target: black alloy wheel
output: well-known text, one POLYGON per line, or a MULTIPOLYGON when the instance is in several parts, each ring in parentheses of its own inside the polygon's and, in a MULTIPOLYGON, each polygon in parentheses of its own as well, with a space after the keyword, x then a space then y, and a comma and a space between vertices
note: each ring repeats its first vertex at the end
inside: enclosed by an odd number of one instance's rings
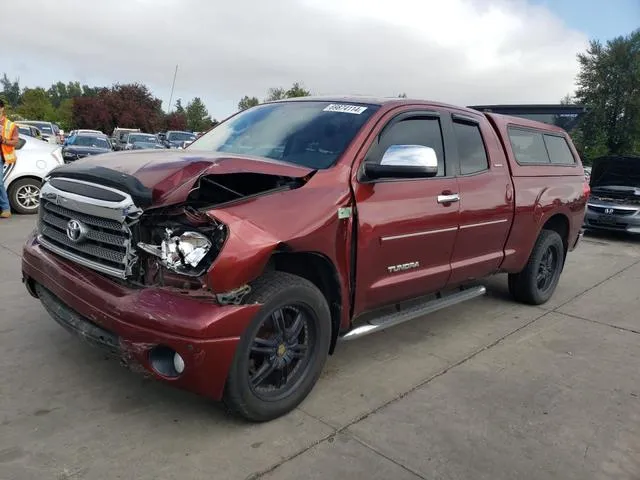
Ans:
POLYGON ((260 422, 274 419, 291 411, 309 394, 319 377, 327 357, 331 338, 331 316, 326 298, 314 284, 299 276, 271 270, 251 284, 252 289, 242 303, 249 304, 262 304, 261 309, 251 321, 240 338, 226 382, 223 400, 230 410, 248 420, 260 422))
POLYGON ((316 322, 312 319, 314 314, 304 305, 287 305, 277 309, 263 321, 254 339, 249 354, 249 377, 250 387, 256 396, 262 399, 271 401, 281 399, 289 395, 306 372, 310 364, 310 358, 317 340, 316 322))
POLYGON ((553 245, 549 245, 543 254, 540 262, 536 279, 536 284, 539 291, 544 292, 552 285, 558 266, 558 253, 553 245))
POLYGON ((509 274, 508 281, 509 291, 518 302, 534 305, 544 304, 551 298, 558 284, 564 265, 565 248, 561 237, 555 230, 542 230, 536 242, 525 267, 520 273, 509 274))

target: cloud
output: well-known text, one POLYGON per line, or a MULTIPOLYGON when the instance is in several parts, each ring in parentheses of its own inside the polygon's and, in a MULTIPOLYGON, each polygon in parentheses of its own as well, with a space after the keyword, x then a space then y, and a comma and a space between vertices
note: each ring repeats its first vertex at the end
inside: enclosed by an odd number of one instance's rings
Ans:
POLYGON ((573 88, 577 70, 576 53, 586 48, 587 38, 580 32, 571 30, 544 8, 516 0, 449 0, 442 2, 419 0, 237 0, 220 2, 201 0, 59 0, 55 2, 32 0, 28 2, 12 2, 3 9, 10 22, 3 22, 3 38, 13 39, 0 52, 2 67, 11 78, 20 76, 23 86, 47 85, 58 80, 76 80, 93 85, 141 81, 150 86, 155 94, 167 102, 175 65, 179 67, 174 98, 202 97, 214 117, 221 118, 235 111, 238 99, 246 94, 263 98, 269 86, 288 86, 298 80, 317 94, 360 94, 392 96, 404 91, 410 96, 460 104, 556 102, 573 88))

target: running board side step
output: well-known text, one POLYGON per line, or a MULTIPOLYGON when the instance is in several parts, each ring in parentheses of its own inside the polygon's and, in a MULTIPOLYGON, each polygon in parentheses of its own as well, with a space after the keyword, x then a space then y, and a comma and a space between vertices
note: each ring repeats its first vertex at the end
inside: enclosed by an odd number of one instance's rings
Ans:
POLYGON ((338 339, 341 341, 350 341, 406 322, 451 306, 476 298, 485 294, 487 289, 483 286, 476 286, 455 292, 434 300, 412 306, 406 309, 377 317, 367 322, 352 329, 338 339))

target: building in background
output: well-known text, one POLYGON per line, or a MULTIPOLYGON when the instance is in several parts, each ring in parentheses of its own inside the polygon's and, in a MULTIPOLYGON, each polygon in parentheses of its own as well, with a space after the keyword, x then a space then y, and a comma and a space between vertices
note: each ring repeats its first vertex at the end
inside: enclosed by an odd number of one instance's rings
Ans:
POLYGON ((555 125, 564 129, 570 134, 574 130, 583 114, 586 112, 586 107, 579 105, 555 104, 522 104, 520 105, 484 105, 468 106, 470 108, 485 112, 490 112, 515 116, 529 119, 555 125))

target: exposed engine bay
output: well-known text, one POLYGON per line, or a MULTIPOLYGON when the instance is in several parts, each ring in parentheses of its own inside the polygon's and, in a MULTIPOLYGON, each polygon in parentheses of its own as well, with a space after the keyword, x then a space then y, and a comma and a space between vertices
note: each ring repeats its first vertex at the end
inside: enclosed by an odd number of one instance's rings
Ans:
POLYGON ((640 205, 640 187, 630 186, 623 184, 620 185, 612 185, 596 186, 592 188, 590 197, 594 200, 619 204, 627 204, 640 205))
POLYGON ((188 194, 187 203, 197 208, 209 208, 250 198, 267 193, 272 193, 294 189, 303 186, 314 173, 299 178, 259 173, 242 172, 228 174, 206 175, 199 178, 194 189, 188 194))

